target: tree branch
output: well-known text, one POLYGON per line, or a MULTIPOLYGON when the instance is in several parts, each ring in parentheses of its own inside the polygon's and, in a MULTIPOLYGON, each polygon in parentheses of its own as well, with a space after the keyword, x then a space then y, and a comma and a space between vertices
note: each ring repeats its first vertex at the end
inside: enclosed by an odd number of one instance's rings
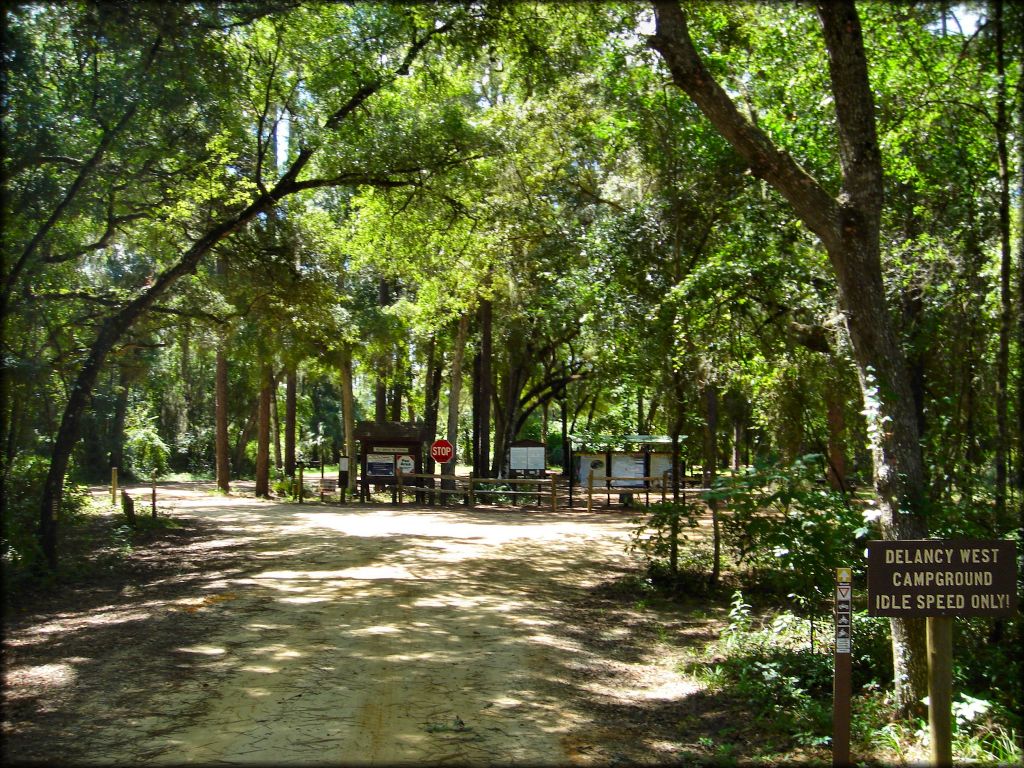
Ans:
POLYGON ((837 202, 787 152, 780 150, 766 134, 743 114, 705 66, 690 37, 685 14, 675 0, 653 0, 656 18, 656 33, 648 38, 648 46, 660 53, 670 72, 674 83, 691 97, 704 114, 750 167, 753 174, 769 183, 790 203, 805 225, 821 239, 828 249, 840 241, 837 202))

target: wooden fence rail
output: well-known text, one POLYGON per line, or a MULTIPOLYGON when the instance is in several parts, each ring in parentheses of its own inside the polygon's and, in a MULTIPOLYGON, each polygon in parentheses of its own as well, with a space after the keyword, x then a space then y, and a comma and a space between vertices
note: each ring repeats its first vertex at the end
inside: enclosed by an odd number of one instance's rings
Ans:
POLYGON ((539 505, 542 497, 549 497, 551 512, 557 511, 557 489, 555 477, 545 478, 497 478, 463 477, 452 475, 439 475, 415 473, 404 473, 399 471, 397 475, 398 502, 403 504, 403 495, 406 490, 412 493, 453 494, 466 496, 469 507, 475 507, 477 496, 485 495, 519 496, 535 496, 539 505), (479 485, 499 485, 503 486, 534 485, 536 490, 526 491, 518 491, 505 488, 480 488, 479 485), (419 480, 442 481, 442 486, 437 486, 433 481, 430 485, 415 483, 407 485, 405 479, 419 480), (452 481, 454 488, 443 488, 443 481, 452 481), (541 488, 548 485, 547 489, 541 488))
MULTIPOLYGON (((606 506, 610 505, 611 496, 627 494, 645 494, 645 505, 649 506, 651 491, 660 494, 661 503, 666 502, 672 489, 672 484, 670 479, 671 471, 667 470, 660 476, 633 477, 627 476, 603 476, 595 477, 593 472, 589 473, 586 489, 587 495, 587 508, 588 512, 592 511, 594 494, 605 497, 606 506), (643 483, 643 485, 617 486, 612 484, 616 481, 629 481, 635 483, 643 483)), ((695 493, 703 493, 711 489, 700 487, 686 487, 685 480, 680 483, 679 490, 684 501, 686 492, 695 493)))

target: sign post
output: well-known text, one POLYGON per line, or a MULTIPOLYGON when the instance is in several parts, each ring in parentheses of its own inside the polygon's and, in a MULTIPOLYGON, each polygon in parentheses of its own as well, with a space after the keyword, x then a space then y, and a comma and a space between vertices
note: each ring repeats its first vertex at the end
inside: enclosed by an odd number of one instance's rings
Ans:
POLYGON ((898 540, 868 542, 868 571, 869 615, 927 619, 927 648, 929 695, 929 721, 932 765, 952 766, 952 619, 956 616, 996 617, 1015 615, 1017 603, 1015 542, 1005 540, 898 540))
POLYGON ((832 749, 833 753, 833 766, 850 766, 850 752, 852 677, 851 649, 852 643, 852 570, 849 566, 836 569, 834 679, 833 725, 832 749))

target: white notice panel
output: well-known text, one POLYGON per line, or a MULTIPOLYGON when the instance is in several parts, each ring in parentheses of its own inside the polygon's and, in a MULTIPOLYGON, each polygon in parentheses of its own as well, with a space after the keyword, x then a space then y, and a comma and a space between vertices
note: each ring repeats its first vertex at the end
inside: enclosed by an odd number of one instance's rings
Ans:
POLYGON ((510 448, 510 469, 515 470, 546 470, 545 448, 541 446, 514 446, 510 448))
POLYGON ((612 487, 643 487, 644 467, 644 459, 643 454, 612 454, 612 460, 611 473, 612 477, 631 478, 626 480, 612 480, 612 487))
POLYGON ((527 450, 527 470, 546 470, 546 451, 544 447, 529 447, 527 450))
POLYGON ((525 470, 527 467, 527 456, 528 448, 513 446, 510 450, 509 466, 511 470, 525 470))
POLYGON ((652 453, 650 456, 650 476, 658 479, 651 482, 651 486, 657 488, 661 488, 664 473, 668 472, 669 487, 671 486, 672 470, 672 455, 669 453, 652 453))
POLYGON ((599 483, 603 483, 607 474, 605 464, 605 456, 602 454, 577 454, 579 461, 579 467, 578 482, 580 486, 587 486, 589 473, 593 472, 595 486, 599 483))

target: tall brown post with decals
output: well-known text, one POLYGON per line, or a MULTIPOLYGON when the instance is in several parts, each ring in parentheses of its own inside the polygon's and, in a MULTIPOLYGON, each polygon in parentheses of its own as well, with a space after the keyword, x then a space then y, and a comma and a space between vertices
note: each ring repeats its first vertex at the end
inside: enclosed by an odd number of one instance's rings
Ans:
POLYGON ((833 717, 833 738, 832 742, 833 766, 837 767, 850 765, 851 702, 852 692, 852 664, 851 660, 852 640, 852 568, 842 567, 836 570, 835 613, 834 688, 833 717))

